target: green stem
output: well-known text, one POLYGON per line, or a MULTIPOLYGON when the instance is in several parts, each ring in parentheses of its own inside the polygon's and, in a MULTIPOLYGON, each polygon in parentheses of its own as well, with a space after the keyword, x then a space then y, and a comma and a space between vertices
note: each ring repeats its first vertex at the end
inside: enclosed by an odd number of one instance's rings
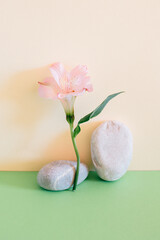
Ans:
POLYGON ((70 127, 70 131, 73 145, 77 159, 77 166, 75 175, 73 187, 73 191, 76 190, 78 180, 79 172, 80 162, 80 158, 77 147, 74 135, 74 132, 73 123, 69 123, 70 127))

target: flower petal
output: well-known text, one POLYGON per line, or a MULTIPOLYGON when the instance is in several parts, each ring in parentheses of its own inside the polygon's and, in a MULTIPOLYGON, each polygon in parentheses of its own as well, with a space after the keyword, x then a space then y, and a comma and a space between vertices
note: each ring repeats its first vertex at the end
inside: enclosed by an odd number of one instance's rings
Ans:
POLYGON ((53 79, 55 78, 47 77, 49 78, 45 78, 43 82, 44 85, 52 87, 54 91, 58 93, 59 92, 61 92, 61 90, 59 86, 55 80, 53 79))
POLYGON ((71 79, 77 78, 80 77, 87 75, 88 71, 87 66, 83 65, 79 65, 77 66, 73 69, 71 70, 70 75, 71 79))
POLYGON ((90 77, 86 76, 88 77, 86 77, 83 79, 83 83, 81 84, 83 84, 83 88, 87 91, 89 92, 93 91, 93 87, 90 81, 90 77))
POLYGON ((51 65, 50 70, 53 77, 57 83, 59 87, 62 87, 61 81, 63 80, 61 79, 64 79, 66 75, 66 71, 62 63, 55 63, 51 65))
POLYGON ((44 98, 55 99, 57 98, 57 92, 55 91, 54 90, 50 85, 47 85, 47 83, 38 82, 39 84, 39 86, 38 91, 40 96, 44 98))
POLYGON ((75 92, 75 91, 68 93, 60 93, 58 94, 58 98, 61 99, 71 96, 75 96, 75 97, 83 94, 86 90, 84 89, 81 91, 75 92))
POLYGON ((74 115, 74 104, 76 97, 68 94, 69 95, 64 96, 63 98, 59 98, 61 102, 66 113, 67 114, 74 115))
POLYGON ((82 65, 79 65, 73 69, 70 73, 70 77, 72 82, 72 90, 74 90, 76 92, 82 92, 85 88, 85 90, 90 92, 91 91, 93 90, 92 86, 90 82, 90 78, 91 77, 87 76, 88 70, 86 66, 82 65))

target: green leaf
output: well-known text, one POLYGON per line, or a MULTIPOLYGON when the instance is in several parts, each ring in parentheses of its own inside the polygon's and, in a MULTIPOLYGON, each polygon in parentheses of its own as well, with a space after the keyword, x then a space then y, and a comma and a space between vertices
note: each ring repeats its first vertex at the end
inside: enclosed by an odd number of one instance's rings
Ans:
POLYGON ((81 124, 90 120, 90 119, 95 117, 100 114, 108 102, 113 98, 122 93, 124 93, 124 91, 120 92, 119 92, 108 96, 97 108, 90 113, 85 116, 79 120, 79 121, 75 129, 74 130, 74 137, 76 137, 79 133, 81 131, 80 124, 81 124))

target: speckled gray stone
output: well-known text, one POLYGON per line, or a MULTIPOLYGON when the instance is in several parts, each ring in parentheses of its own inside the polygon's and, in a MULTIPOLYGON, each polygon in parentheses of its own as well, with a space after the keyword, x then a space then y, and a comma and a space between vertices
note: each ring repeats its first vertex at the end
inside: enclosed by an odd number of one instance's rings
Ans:
POLYGON ((112 181, 116 180, 122 177, 126 172, 130 163, 132 156, 133 146, 132 135, 130 131, 127 126, 124 125, 124 124, 117 121, 106 121, 106 122, 100 125, 93 133, 91 139, 91 154, 93 163, 97 173, 98 173, 99 177, 103 179, 103 180, 112 181))
MULTIPOLYGON (((40 169, 37 176, 37 181, 40 186, 45 189, 50 190, 56 191, 63 190, 70 188, 73 184, 75 173, 77 163, 73 161, 61 160, 57 161, 55 161, 51 162, 40 169)), ((78 184, 79 184, 85 180, 87 178, 88 174, 88 169, 86 165, 82 163, 80 163, 80 168, 79 173, 78 184)))

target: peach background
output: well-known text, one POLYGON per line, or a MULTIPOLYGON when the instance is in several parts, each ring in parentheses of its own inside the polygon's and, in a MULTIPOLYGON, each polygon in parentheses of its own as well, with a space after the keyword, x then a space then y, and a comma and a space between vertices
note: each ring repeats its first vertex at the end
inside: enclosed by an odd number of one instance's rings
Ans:
MULTIPOLYGON (((95 108, 107 95, 125 89, 126 93, 114 99, 96 120, 115 119, 123 122, 131 129, 134 139, 134 154, 130 169, 135 170, 153 170, 160 169, 160 61, 160 0, 137 0, 133 1, 123 0, 47 0, 13 0, 1 0, 0 17, 0 28, 1 32, 0 47, 0 170, 39 170, 41 166, 53 159, 75 159, 69 135, 65 132, 68 128, 60 102, 54 102, 40 98, 37 93, 37 82, 49 74, 47 69, 47 65, 56 61, 61 61, 68 65, 84 64, 88 66, 94 88, 94 92, 78 98, 76 102, 76 115, 77 119, 95 108)), ((83 126, 82 134, 77 138, 82 160, 90 164, 89 144, 91 133, 98 124, 93 122, 83 126)))

